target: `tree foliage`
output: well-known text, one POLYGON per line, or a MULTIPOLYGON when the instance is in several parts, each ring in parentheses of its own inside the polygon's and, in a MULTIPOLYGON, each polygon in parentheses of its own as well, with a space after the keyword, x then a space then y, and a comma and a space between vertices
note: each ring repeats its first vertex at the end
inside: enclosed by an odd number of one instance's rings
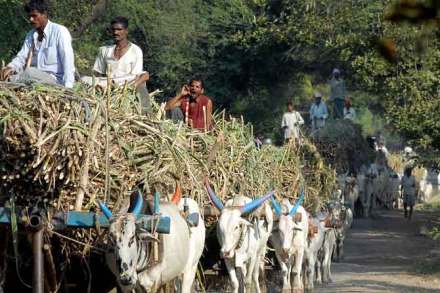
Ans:
MULTIPOLYGON (((58 0, 54 6, 53 19, 67 26, 73 32, 77 66, 81 73, 89 72, 98 47, 110 41, 107 29, 110 19, 117 15, 124 15, 130 18, 131 39, 144 50, 145 67, 151 74, 150 87, 165 89, 164 99, 171 95, 193 75, 201 75, 206 81, 208 94, 213 96, 216 108, 226 108, 233 115, 242 115, 253 123, 257 132, 269 135, 279 131, 279 119, 288 100, 294 100, 300 110, 306 111, 311 101, 311 93, 316 89, 326 92, 326 84, 332 68, 337 67, 342 69, 355 104, 367 107, 371 112, 385 116, 387 122, 407 139, 427 150, 440 150, 440 98, 440 54, 438 22, 435 18, 438 8, 437 1, 401 1, 303 0, 299 1, 277 0, 235 0, 225 1, 203 0, 137 0, 115 1, 108 0, 78 1, 58 0)), ((0 26, 4 32, 0 37, 0 58, 9 59, 19 48, 26 30, 25 19, 21 7, 21 1, 1 1, 4 13, 0 26)))

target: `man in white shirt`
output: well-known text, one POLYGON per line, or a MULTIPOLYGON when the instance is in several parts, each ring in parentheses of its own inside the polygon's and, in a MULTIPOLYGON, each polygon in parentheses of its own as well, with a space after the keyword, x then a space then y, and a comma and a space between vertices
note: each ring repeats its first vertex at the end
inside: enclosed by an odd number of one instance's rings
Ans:
POLYGON ((352 105, 350 98, 346 97, 345 99, 343 112, 344 118, 345 119, 353 121, 355 121, 356 117, 356 114, 355 110, 352 105))
POLYGON ((325 126, 325 120, 326 120, 328 116, 328 112, 326 104, 322 101, 322 94, 318 92, 315 92, 314 95, 315 98, 315 102, 311 105, 309 113, 310 113, 310 118, 312 126, 312 131, 316 131, 325 126))
POLYGON ((283 114, 281 125, 283 129, 284 133, 284 140, 287 141, 293 138, 296 142, 300 143, 300 130, 299 126, 304 124, 304 121, 299 112, 295 111, 293 105, 292 101, 287 103, 288 110, 287 112, 283 114))
MULTIPOLYGON (((149 105, 148 92, 146 87, 146 83, 149 79, 149 73, 143 70, 143 54, 140 47, 128 41, 128 19, 120 16, 114 18, 111 22, 111 28, 114 44, 110 46, 104 46, 99 48, 99 52, 96 58, 93 69, 95 76, 97 76, 94 81, 96 85, 105 88, 107 85, 107 74, 111 79, 112 83, 118 87, 127 83, 137 89, 138 95, 140 96, 142 112, 148 111, 149 105)), ((92 77, 86 76, 81 78, 82 81, 92 86, 93 81, 92 77)))
POLYGON ((404 175, 401 180, 401 191, 402 189, 401 197, 403 198, 404 212, 404 218, 408 217, 409 221, 412 218, 413 208, 415 204, 416 200, 417 192, 416 180, 414 176, 412 174, 412 169, 407 167, 406 169, 405 167, 404 175), (408 205, 409 207, 409 216, 408 213, 408 205))
POLYGON ((17 55, 5 68, 1 70, 0 79, 15 82, 23 82, 32 81, 53 84, 59 84, 69 88, 73 87, 75 70, 74 63, 74 56, 71 41, 71 36, 67 28, 61 25, 49 21, 48 16, 48 4, 42 0, 32 0, 25 6, 25 10, 28 14, 29 20, 34 29, 27 34, 23 45, 17 55))

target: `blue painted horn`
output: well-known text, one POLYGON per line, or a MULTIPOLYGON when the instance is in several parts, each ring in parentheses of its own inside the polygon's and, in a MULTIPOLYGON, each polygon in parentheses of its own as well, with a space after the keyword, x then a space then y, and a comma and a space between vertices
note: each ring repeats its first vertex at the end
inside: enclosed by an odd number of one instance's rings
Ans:
POLYGON ((250 213, 251 212, 257 208, 267 200, 274 195, 274 191, 272 191, 260 198, 256 199, 242 207, 240 210, 242 214, 250 213))
POLYGON ((99 206, 101 210, 107 219, 110 220, 112 217, 112 213, 108 207, 103 203, 100 201, 98 201, 99 206))
POLYGON ((281 216, 282 212, 282 210, 281 206, 277 200, 273 197, 271 197, 271 201, 273 208, 275 212, 278 217, 281 216))
POLYGON ((297 201, 295 205, 294 205, 289 213, 290 216, 294 216, 296 213, 299 207, 302 203, 304 199, 305 193, 304 195, 304 190, 302 187, 301 192, 301 194, 299 199, 297 201))
POLYGON ((143 198, 142 194, 140 190, 137 191, 137 196, 135 204, 131 212, 132 213, 133 213, 136 218, 140 213, 142 209, 143 203, 143 198))
POLYGON ((209 197, 212 203, 217 209, 221 210, 225 207, 224 206, 220 198, 219 199, 211 188, 208 182, 206 180, 205 184, 209 197))
POLYGON ((159 200, 160 196, 159 192, 156 191, 154 194, 153 203, 153 214, 159 214, 160 212, 160 207, 159 200))

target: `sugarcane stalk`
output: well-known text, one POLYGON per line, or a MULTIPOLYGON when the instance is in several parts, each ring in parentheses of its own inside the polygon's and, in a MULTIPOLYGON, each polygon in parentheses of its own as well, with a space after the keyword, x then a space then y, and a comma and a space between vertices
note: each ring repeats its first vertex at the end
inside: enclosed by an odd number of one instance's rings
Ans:
POLYGON ((85 149, 83 161, 83 165, 80 172, 79 181, 79 186, 77 192, 74 209, 77 211, 81 211, 84 199, 85 192, 86 192, 89 181, 89 175, 90 159, 91 153, 95 140, 95 138, 102 124, 99 104, 95 110, 94 121, 90 135, 87 140, 87 144, 85 149))

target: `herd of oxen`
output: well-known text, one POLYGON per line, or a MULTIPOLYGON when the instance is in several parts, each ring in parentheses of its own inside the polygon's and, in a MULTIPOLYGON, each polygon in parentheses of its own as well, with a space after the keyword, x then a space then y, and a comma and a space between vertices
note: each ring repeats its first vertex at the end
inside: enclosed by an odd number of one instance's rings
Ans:
MULTIPOLYGON (((335 192, 333 199, 329 200, 317 211, 310 213, 303 206, 304 192, 293 202, 285 198, 277 202, 273 191, 255 200, 242 196, 236 196, 223 203, 206 180, 205 184, 207 193, 213 205, 218 211, 216 230, 220 251, 229 276, 232 292, 260 292, 260 274, 265 268, 265 257, 269 246, 273 249, 282 273, 282 292, 297 292, 312 291, 315 284, 331 282, 331 262, 339 260, 343 255, 344 238, 353 221, 353 214, 362 217, 367 217, 378 202, 390 208, 397 204, 400 179, 392 173, 383 170, 374 163, 355 174, 345 174, 338 177, 339 188, 335 192)), ((186 293, 193 290, 198 264, 204 250, 206 233, 205 223, 198 203, 190 198, 173 198, 170 202, 160 201, 155 197, 152 204, 154 212, 169 217, 171 221, 169 234, 155 234, 142 228, 137 219, 143 205, 143 197, 139 194, 132 210, 114 214, 102 203, 101 210, 110 221, 109 236, 109 248, 106 257, 108 265, 117 278, 120 288, 124 292, 140 291, 153 292, 164 284, 176 280, 178 291, 186 293), (160 260, 151 262, 152 247, 156 245, 161 252, 160 260), (192 220, 188 221, 188 215, 193 215, 192 220)))

